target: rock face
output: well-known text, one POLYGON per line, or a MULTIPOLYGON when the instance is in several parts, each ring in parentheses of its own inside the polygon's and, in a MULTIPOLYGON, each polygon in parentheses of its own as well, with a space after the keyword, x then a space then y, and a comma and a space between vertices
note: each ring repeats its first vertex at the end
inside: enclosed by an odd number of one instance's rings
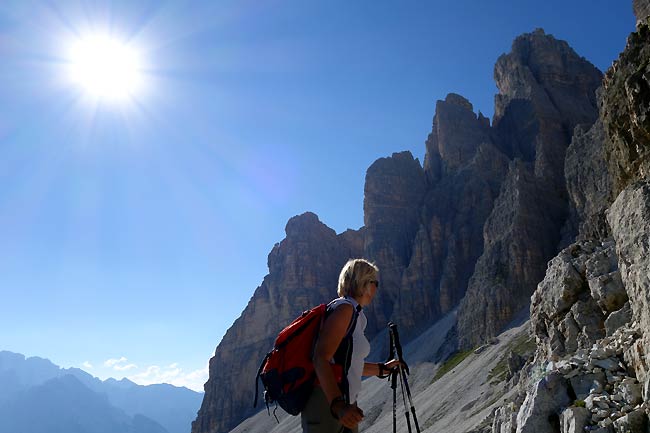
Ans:
MULTIPOLYGON (((536 358, 524 367, 518 395, 503 407, 517 410, 516 431, 556 431, 576 433, 586 431, 644 432, 647 424, 646 408, 642 391, 646 369, 643 352, 645 337, 649 332, 628 314, 624 314, 636 301, 631 298, 633 293, 624 283, 628 278, 621 279, 623 263, 634 268, 646 266, 643 248, 637 241, 626 249, 618 247, 619 239, 626 239, 627 233, 621 238, 612 225, 615 238, 604 241, 586 240, 569 246, 550 262, 546 275, 533 295, 531 305, 531 322, 537 342, 536 358), (616 326, 605 332, 606 324, 613 317, 617 317, 616 326), (549 382, 556 385, 543 387, 540 395, 540 384, 549 382)), ((637 221, 639 204, 638 197, 630 206, 634 211, 628 209, 610 210, 609 215, 616 215, 629 223, 634 220, 635 226, 650 227, 650 220, 637 221)), ((496 410, 493 426, 509 421, 503 410, 496 410)), ((650 284, 641 280, 647 292, 650 284)))
POLYGON ((633 0, 632 5, 633 3, 633 10, 638 22, 639 21, 644 21, 650 14, 650 1, 646 0, 633 0))
MULTIPOLYGON (((439 317, 454 308, 463 297, 475 264, 483 249, 482 228, 491 210, 508 167, 508 159, 496 146, 491 138, 492 132, 487 119, 473 113, 471 104, 459 95, 451 94, 443 101, 437 102, 432 131, 426 143, 427 152, 424 166, 427 188, 421 213, 422 217, 414 243, 412 257, 401 281, 402 287, 412 292, 420 287, 428 289, 435 300, 430 318, 439 317)), ((398 301, 404 310, 409 310, 422 300, 409 296, 404 296, 398 301)))
MULTIPOLYGON (((539 380, 533 388, 532 392, 528 394, 517 416, 517 433, 554 433, 558 429, 554 422, 548 422, 549 418, 557 417, 558 410, 569 403, 569 399, 566 382, 560 373, 552 373, 539 380)), ((559 417, 556 422, 559 424, 559 417)))
POLYGON ((426 157, 424 167, 429 183, 435 183, 446 173, 451 173, 465 165, 471 160, 480 144, 491 142, 489 120, 481 115, 477 117, 474 113, 472 104, 462 96, 453 93, 448 95, 444 101, 438 101, 436 105, 436 113, 434 118, 432 131, 426 143, 426 157))
MULTIPOLYGON (((475 346, 498 334, 529 301, 535 286, 543 279, 547 261, 557 253, 568 211, 564 158, 576 125, 586 123, 585 132, 597 117, 595 90, 600 86, 601 73, 564 43, 539 30, 516 39, 511 53, 500 58, 494 70, 498 88, 493 125, 461 95, 451 94, 437 104, 423 166, 408 151, 375 161, 366 173, 363 229, 337 235, 310 213, 293 218, 286 226, 287 237, 269 254, 269 274, 255 292, 244 312, 227 332, 210 363, 210 375, 203 404, 192 427, 192 433, 224 433, 252 413, 253 387, 240 386, 242 378, 253 378, 264 354, 268 351, 277 332, 303 310, 332 298, 341 266, 351 257, 366 257, 380 266, 381 289, 368 311, 367 337, 376 336, 390 319, 398 323, 405 342, 459 306, 458 323, 440 354, 449 353, 457 346, 456 335, 462 346, 475 346)), ((584 215, 595 211, 587 200, 574 210, 576 228, 584 215)), ((608 299, 607 281, 600 285, 603 299, 608 299)), ((578 179, 593 166, 576 169, 578 179)), ((524 361, 512 359, 513 372, 524 361)), ((514 426, 514 416, 501 426, 514 426)), ((576 307, 576 315, 582 317, 584 307, 576 307)))
POLYGON ((622 309, 627 301, 627 294, 621 280, 614 241, 610 240, 603 243, 595 241, 585 241, 574 244, 565 249, 551 261, 544 280, 540 283, 531 300, 531 321, 538 339, 538 349, 542 358, 551 359, 574 353, 579 349, 586 350, 591 348, 595 342, 605 337, 605 320, 609 315, 622 309))
MULTIPOLYGON (((495 413, 494 426, 512 421, 505 408, 518 410, 516 431, 524 431, 523 415, 533 413, 530 421, 539 423, 539 431, 550 429, 563 432, 647 432, 650 394, 650 294, 650 192, 647 112, 649 108, 647 68, 650 42, 647 26, 642 21, 628 41, 627 49, 606 75, 601 95, 600 120, 589 130, 582 128, 577 130, 567 156, 567 186, 571 196, 579 241, 567 247, 550 261, 544 280, 539 284, 531 300, 531 319, 537 343, 536 358, 524 367, 519 393, 495 413), (535 393, 528 388, 549 377, 558 378, 567 385, 570 401, 555 409, 560 415, 560 427, 556 428, 553 420, 542 413, 546 406, 540 402, 538 413, 521 403, 530 402, 535 393), (601 175, 604 161, 611 177, 601 175)), ((638 17, 647 17, 648 1, 634 1, 634 7, 638 17)))
POLYGON ((646 331, 635 349, 642 357, 634 362, 637 376, 643 383, 648 382, 650 369, 643 359, 650 360, 650 313, 650 182, 644 181, 630 186, 621 193, 608 212, 608 220, 611 226, 616 242, 617 253, 621 256, 621 275, 632 307, 633 317, 640 327, 646 331))
POLYGON ((607 73, 603 85, 603 123, 610 140, 605 148, 605 153, 613 183, 614 198, 631 182, 648 177, 650 173, 650 47, 648 43, 650 36, 650 28, 647 23, 640 25, 637 31, 628 37, 628 45, 618 60, 607 73))
POLYGON ((601 118, 589 129, 581 125, 576 128, 570 145, 566 152, 565 167, 565 177, 570 200, 570 216, 567 229, 570 233, 569 238, 577 236, 578 240, 589 239, 603 239, 609 237, 609 227, 605 219, 605 211, 609 205, 613 201, 611 180, 605 159, 604 150, 606 137, 601 118))
POLYGON ((496 98, 494 127, 500 148, 515 160, 510 166, 508 175, 484 229, 484 252, 478 262, 459 312, 459 338, 461 346, 470 347, 498 334, 518 310, 525 307, 536 285, 543 277, 546 262, 556 253, 568 209, 564 175, 564 157, 574 129, 577 124, 593 123, 598 115, 595 91, 599 86, 602 76, 598 70, 574 52, 567 44, 537 30, 533 33, 521 36, 514 41, 511 54, 500 56, 495 67, 495 77, 500 93, 496 98))
POLYGON ((337 236, 335 232, 320 222, 314 213, 305 213, 290 220, 286 227, 286 238, 274 247, 268 258, 269 274, 255 292, 244 311, 228 331, 217 348, 215 355, 210 361, 210 377, 205 386, 205 396, 196 420, 192 424, 192 432, 225 432, 255 411, 252 407, 254 396, 254 378, 260 362, 271 347, 278 331, 305 310, 334 298, 339 273, 343 265, 349 258, 362 256, 362 233, 349 231, 337 236), (246 381, 252 386, 245 386, 246 381))
MULTIPOLYGON (((364 254, 379 266, 382 290, 378 291, 376 299, 368 313, 369 319, 368 334, 373 335, 379 326, 383 327, 394 314, 400 315, 398 301, 401 296, 402 275, 410 260, 412 247, 420 222, 420 211, 425 192, 424 172, 419 162, 408 151, 375 161, 367 170, 364 194, 364 220, 366 231, 364 246, 364 254)), ((419 302, 417 306, 420 314, 431 316, 435 300, 420 289, 417 293, 419 302)))

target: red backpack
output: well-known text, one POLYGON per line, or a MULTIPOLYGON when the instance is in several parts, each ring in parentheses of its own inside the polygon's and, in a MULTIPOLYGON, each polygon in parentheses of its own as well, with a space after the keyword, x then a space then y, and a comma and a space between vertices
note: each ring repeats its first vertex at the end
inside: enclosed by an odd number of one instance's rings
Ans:
MULTIPOLYGON (((329 309, 329 305, 322 304, 303 313, 280 332, 275 341, 273 349, 267 353, 261 364, 256 377, 254 408, 257 404, 259 378, 262 382, 264 387, 264 399, 268 408, 269 403, 276 402, 288 413, 292 415, 297 415, 303 410, 312 391, 316 378, 312 359, 316 340, 329 309)), ((358 310, 353 316, 351 325, 345 337, 350 337, 354 329, 358 315, 358 310)))

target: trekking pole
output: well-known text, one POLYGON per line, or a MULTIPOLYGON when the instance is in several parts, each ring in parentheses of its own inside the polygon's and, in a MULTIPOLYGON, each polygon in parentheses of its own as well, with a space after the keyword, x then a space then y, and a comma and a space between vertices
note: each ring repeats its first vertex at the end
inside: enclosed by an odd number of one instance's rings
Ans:
MULTIPOLYGON (((390 379, 392 391, 393 399, 393 409, 392 413, 393 417, 393 433, 397 433, 396 422, 397 424, 397 417, 396 413, 397 409, 396 399, 397 381, 397 371, 391 371, 390 375, 390 379)), ((395 358, 395 351, 393 341, 393 336, 391 332, 389 332, 389 351, 388 362, 395 358)))
MULTIPOLYGON (((412 430, 408 408, 406 401, 404 382, 401 377, 401 371, 397 370, 393 372, 393 376, 394 380, 399 376, 402 396, 403 402, 404 412, 406 420, 409 433, 412 433, 412 430)), ((389 323, 389 328, 391 345, 393 350, 392 351, 393 357, 397 349, 397 345, 396 341, 395 336, 391 327, 393 322, 389 323)))
POLYGON ((397 409, 396 400, 397 378, 397 372, 392 372, 391 375, 391 386, 393 394, 393 433, 397 433, 396 426, 397 418, 396 413, 397 409))
MULTIPOLYGON (((400 342, 396 324, 389 322, 389 329, 391 336, 391 340, 395 347, 398 361, 399 361, 398 366, 402 387, 402 391, 404 394, 404 387, 406 392, 417 433, 420 433, 420 429, 418 423, 414 405, 413 406, 412 398, 406 375, 408 371, 408 366, 403 360, 401 343, 400 342), (406 366, 404 369, 402 365, 406 366)), ((411 433, 410 421, 408 425, 409 429, 411 433)), ((407 422, 408 420, 408 409, 407 411, 407 422)), ((406 409, 406 401, 405 403, 405 411, 406 409)))

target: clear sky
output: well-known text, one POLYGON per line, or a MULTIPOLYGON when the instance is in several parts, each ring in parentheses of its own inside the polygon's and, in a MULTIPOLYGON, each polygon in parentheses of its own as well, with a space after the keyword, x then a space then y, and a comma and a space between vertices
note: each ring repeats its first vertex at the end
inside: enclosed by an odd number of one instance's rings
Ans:
MULTIPOLYGON (((164 381, 199 389, 207 378, 206 364, 227 328, 236 319, 267 272, 267 254, 283 237, 288 218, 311 210, 337 232, 361 227, 365 170, 375 159, 408 149, 423 162, 425 140, 430 130, 436 101, 452 91, 466 97, 487 116, 492 117, 494 96, 493 67, 498 55, 509 51, 515 36, 542 27, 604 71, 618 55, 634 25, 630 0, 463 0, 397 1, 369 0, 57 1, 3 0, 0 11, 0 349, 44 357, 64 367, 77 366, 101 378, 126 376, 142 384, 164 381), (126 47, 137 60, 137 82, 123 96, 120 86, 93 92, 87 81, 107 74, 108 81, 121 73, 112 62, 89 74, 72 48, 99 35, 109 35, 115 46, 126 47)), ((100 63, 108 57, 95 44, 91 50, 100 63)))

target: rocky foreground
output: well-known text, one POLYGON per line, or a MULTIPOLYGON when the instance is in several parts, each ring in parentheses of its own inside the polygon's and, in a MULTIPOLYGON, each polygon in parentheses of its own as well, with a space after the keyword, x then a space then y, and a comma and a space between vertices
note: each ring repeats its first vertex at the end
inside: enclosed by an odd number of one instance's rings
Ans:
POLYGON ((647 14, 639 17, 638 13, 648 10, 648 2, 634 1, 639 20, 636 32, 630 36, 625 52, 607 73, 600 94, 600 119, 590 131, 577 131, 573 146, 579 144, 590 149, 575 151, 592 157, 579 163, 587 167, 602 167, 605 161, 609 168, 567 178, 567 189, 574 194, 574 212, 581 215, 579 241, 567 247, 550 261, 545 277, 531 298, 531 328, 537 344, 536 355, 521 369, 516 395, 494 412, 492 426, 480 431, 502 433, 550 432, 575 433, 587 431, 603 433, 624 432, 649 432, 650 394, 650 185, 649 177, 650 119, 647 115, 650 108, 650 31, 647 14), (608 197, 616 197, 612 204, 608 197))

